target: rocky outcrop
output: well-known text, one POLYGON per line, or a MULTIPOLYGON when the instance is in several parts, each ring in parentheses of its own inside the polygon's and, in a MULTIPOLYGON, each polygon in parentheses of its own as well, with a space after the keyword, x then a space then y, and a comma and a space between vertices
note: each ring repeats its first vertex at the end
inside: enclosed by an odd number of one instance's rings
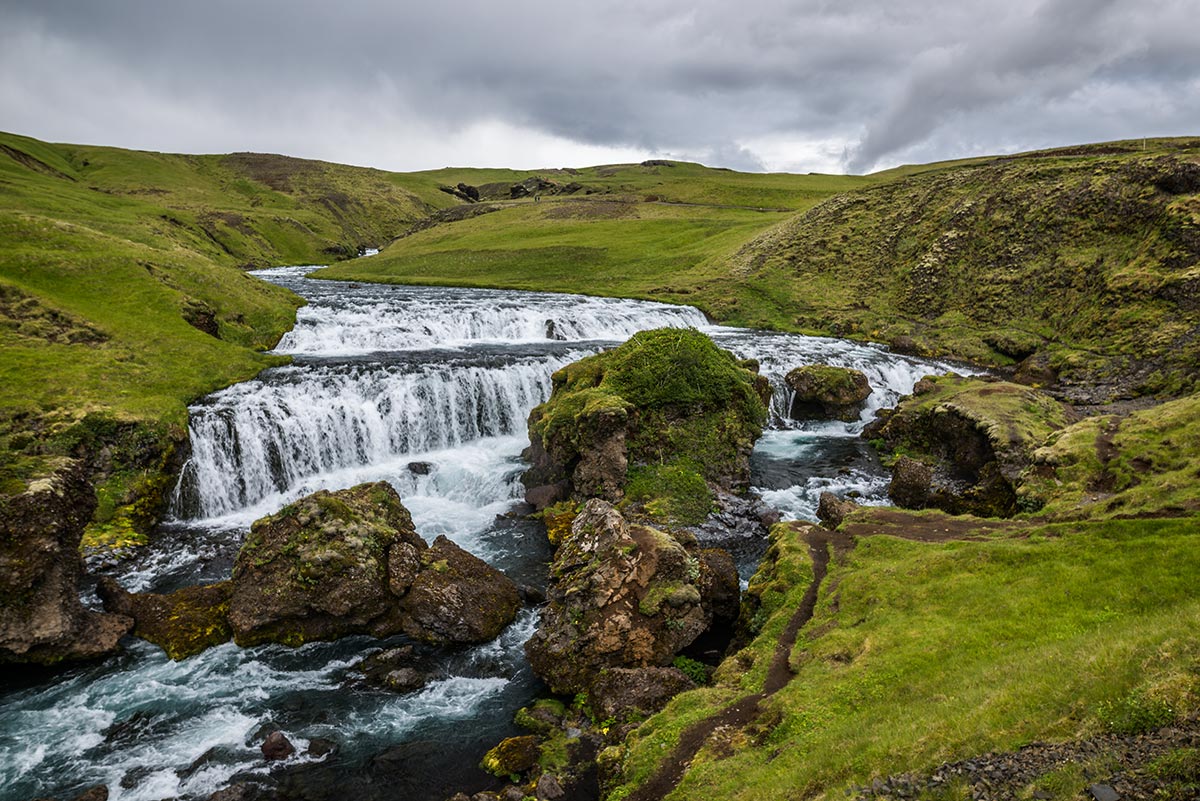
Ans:
POLYGON ((90 611, 81 604, 78 585, 84 569, 79 549, 82 533, 96 506, 95 495, 79 462, 63 460, 49 476, 31 483, 22 494, 0 497, 0 663, 29 663, 48 664, 101 657, 113 652, 134 621, 127 617, 90 611))
POLYGON ((853 499, 843 499, 828 491, 823 491, 819 497, 817 512, 818 519, 829 529, 837 529, 845 518, 860 507, 853 499))
POLYGON ((228 616, 237 643, 243 646, 270 641, 294 645, 355 634, 386 636, 402 633, 434 643, 479 642, 494 638, 514 617, 520 602, 516 586, 504 575, 441 536, 429 547, 415 531, 409 514, 390 484, 379 482, 336 492, 319 491, 255 523, 236 560, 228 616))
MULTIPOLYGON (((295 646, 314 640, 330 640, 357 633, 382 637, 402 633, 434 644, 483 642, 494 638, 514 617, 521 602, 516 585, 504 575, 441 536, 429 547, 413 528, 411 518, 391 485, 380 481, 336 492, 318 491, 255 523, 236 560, 231 580, 206 586, 188 587, 169 594, 129 593, 112 579, 102 579, 98 588, 107 608, 137 622, 132 633, 162 647, 172 659, 181 659, 233 638, 240 646, 277 642, 295 646)), ((423 684, 424 675, 393 665, 378 682, 403 692, 423 684)))
POLYGON ((1018 512, 1017 489, 1021 473, 1032 463, 1034 451, 1054 432, 1072 421, 1072 412, 1051 397, 1033 388, 986 377, 967 378, 951 374, 922 379, 894 410, 881 416, 864 430, 864 437, 882 441, 886 446, 903 454, 894 461, 890 496, 898 505, 908 508, 935 507, 953 514, 968 513, 988 517, 1008 517, 1018 512))
POLYGON ((852 422, 858 419, 864 403, 873 391, 865 374, 858 370, 819 364, 796 367, 786 375, 785 381, 794 393, 788 415, 796 419, 817 418, 835 419, 852 422))
POLYGON ((589 697, 593 710, 598 718, 620 721, 647 717, 661 710, 671 698, 680 693, 695 688, 695 683, 679 669, 672 667, 647 667, 643 668, 619 668, 603 671, 592 684, 589 697))
POLYGON ((524 648, 534 671, 558 693, 569 694, 588 690, 604 669, 663 667, 723 615, 730 617, 737 613, 737 577, 730 558, 710 558, 656 529, 627 523, 623 516, 608 503, 596 498, 587 502, 573 524, 571 533, 559 546, 551 567, 551 584, 537 631, 524 648))
POLYGON ((702 333, 688 329, 661 329, 639 333, 617 349, 570 364, 554 373, 552 398, 532 411, 529 422, 531 444, 525 455, 533 465, 523 477, 529 501, 541 509, 561 500, 597 497, 614 502, 623 498, 632 478, 638 478, 638 502, 669 520, 705 515, 712 502, 706 484, 727 490, 746 488, 749 477, 749 454, 762 429, 770 392, 769 382, 745 368, 702 333))
POLYGON ((132 634, 162 647, 171 659, 179 660, 230 640, 233 634, 227 618, 228 605, 232 587, 229 581, 203 586, 188 587, 169 594, 127 592, 115 579, 105 577, 100 579, 98 591, 106 610, 132 618, 135 623, 132 634))

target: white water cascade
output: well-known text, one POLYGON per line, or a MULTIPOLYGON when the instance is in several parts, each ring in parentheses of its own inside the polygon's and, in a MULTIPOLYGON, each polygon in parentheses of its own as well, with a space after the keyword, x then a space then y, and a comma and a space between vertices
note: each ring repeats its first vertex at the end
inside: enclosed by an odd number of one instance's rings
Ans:
MULTIPOLYGON (((882 502, 886 476, 859 434, 876 409, 892 404, 922 376, 952 366, 902 357, 872 345, 712 326, 694 307, 527 292, 358 285, 305 279, 303 267, 260 272, 263 278, 296 290, 310 302, 276 351, 293 355, 295 362, 213 395, 191 407, 191 454, 174 494, 173 520, 137 558, 107 570, 132 590, 162 591, 226 578, 250 522, 309 492, 386 479, 396 487, 424 538, 443 534, 524 584, 543 583, 548 549, 543 529, 511 511, 519 500, 528 412, 549 395, 553 370, 647 328, 695 326, 742 358, 755 358, 776 389, 770 426, 751 458, 756 489, 788 517, 812 517, 820 490, 857 494, 862 503, 882 502), (814 361, 853 367, 866 373, 875 390, 858 422, 792 421, 785 373, 814 361)), ((201 799, 235 781, 272 781, 291 770, 325 770, 306 774, 306 798, 439 799, 451 795, 464 765, 475 765, 487 745, 512 734, 512 713, 540 692, 520 649, 536 625, 536 611, 529 607, 497 641, 474 648, 426 654, 434 668, 424 689, 405 695, 364 685, 352 665, 378 643, 362 637, 301 647, 224 645, 177 663, 140 640, 121 656, 37 684, 0 693, 0 801, 46 796, 73 797, 90 785, 107 784, 112 801, 150 801, 170 797, 201 799), (301 749, 287 764, 267 768, 257 747, 265 725, 281 727, 301 749), (336 741, 334 758, 308 756, 303 746, 319 737, 336 741), (436 742, 436 750, 406 763, 405 748, 436 742)))

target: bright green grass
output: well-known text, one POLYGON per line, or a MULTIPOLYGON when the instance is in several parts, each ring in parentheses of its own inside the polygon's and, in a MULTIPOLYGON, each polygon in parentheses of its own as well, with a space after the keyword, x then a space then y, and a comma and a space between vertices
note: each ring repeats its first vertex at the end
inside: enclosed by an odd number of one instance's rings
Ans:
POLYGON ((368 261, 336 265, 316 274, 325 278, 442 285, 485 285, 506 288, 576 292, 594 295, 635 297, 694 304, 693 287, 711 277, 705 263, 717 254, 728 254, 764 228, 785 218, 783 214, 747 210, 601 201, 544 200, 538 204, 518 204, 468 221, 440 226, 401 240, 368 261))
MULTIPOLYGON (((792 658, 798 676, 767 702, 779 720, 759 742, 732 737, 733 754, 722 759, 702 750, 671 799, 842 798, 844 787, 868 783, 873 776, 923 769, 990 750, 1010 750, 1035 740, 1067 739, 1125 725, 1130 706, 1146 712, 1147 723, 1160 722, 1163 708, 1177 715, 1196 708, 1200 681, 1200 591, 1195 583, 1200 557, 1194 521, 1139 520, 1043 526, 1026 537, 929 545, 887 537, 862 538, 845 563, 832 568, 813 619, 801 634, 792 658)), ((680 696, 633 735, 624 764, 626 778, 635 783, 648 775, 673 745, 683 727, 745 691, 738 669, 722 666, 718 687, 680 696)), ((785 558, 806 561, 805 549, 793 548, 785 558)), ((760 637, 773 643, 777 633, 766 627, 760 637)), ((622 798, 630 784, 609 795, 622 798)))
MULTIPOLYGON (((344 265, 323 275, 361 280, 497 286, 647 298, 690 303, 728 324, 887 341, 909 335, 927 351, 1000 366, 1014 363, 1010 345, 1033 346, 1074 381, 1093 383, 1140 371, 1135 391, 1176 395, 1192 390, 1200 346, 1191 334, 1200 320, 1186 302, 1198 279, 1193 230, 1200 222, 1200 195, 1168 193, 1154 184, 1165 161, 1194 159, 1200 144, 1185 138, 1088 146, 1031 154, 902 167, 866 177, 743 175, 679 163, 676 167, 619 166, 543 175, 560 183, 572 179, 607 195, 547 197, 397 241, 370 265, 344 265), (586 204, 612 198, 712 204, 705 206, 630 205, 616 218, 576 213, 586 204), (750 214, 725 206, 793 210, 750 214)), ((427 174, 446 182, 515 182, 528 172, 445 170, 427 174)))

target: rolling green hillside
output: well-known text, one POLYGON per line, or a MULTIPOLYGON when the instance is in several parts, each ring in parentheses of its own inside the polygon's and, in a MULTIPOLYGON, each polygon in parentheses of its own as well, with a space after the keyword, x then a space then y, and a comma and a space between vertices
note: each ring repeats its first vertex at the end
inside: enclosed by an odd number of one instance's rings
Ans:
MULTIPOLYGON (((185 404, 210 391, 251 376, 279 359, 262 355, 292 323, 299 298, 245 274, 244 268, 297 263, 326 263, 384 243, 439 206, 458 203, 429 179, 275 156, 178 156, 72 145, 53 145, 0 133, 0 456, 0 483, 6 491, 19 491, 47 458, 64 452, 87 457, 108 449, 109 462, 94 466, 101 497, 100 522, 120 517, 119 508, 137 506, 135 528, 149 525, 157 509, 152 501, 170 468, 174 446, 184 439, 185 404)), ((120 524, 113 535, 129 536, 130 525, 120 524)))
MULTIPOLYGON (((696 304, 721 322, 886 341, 905 341, 921 351, 1006 366, 1037 353, 1032 367, 1060 379, 1079 400, 1092 401, 1148 393, 1175 395, 1195 390, 1200 351, 1200 140, 1178 139, 1102 145, 900 168, 865 177, 809 176, 741 176, 708 169, 677 186, 674 178, 705 169, 691 165, 609 168, 612 195, 545 196, 534 207, 516 206, 422 231, 398 241, 370 262, 341 265, 322 274, 330 277, 421 283, 478 284, 622 295, 696 304), (711 203, 684 207, 645 201, 649 198, 711 203), (749 211, 785 207, 800 212, 749 211)), ((442 172, 440 180, 468 179, 468 173, 442 172)), ((511 180, 517 175, 487 173, 479 178, 511 180)))

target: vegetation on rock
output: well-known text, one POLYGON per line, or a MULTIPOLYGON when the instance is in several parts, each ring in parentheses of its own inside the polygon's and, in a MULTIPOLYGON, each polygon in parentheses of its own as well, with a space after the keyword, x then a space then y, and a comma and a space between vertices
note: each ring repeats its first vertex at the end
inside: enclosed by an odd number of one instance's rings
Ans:
POLYGON ((695 523, 705 518, 713 502, 706 481, 725 488, 746 486, 749 476, 748 456, 765 420, 764 398, 770 392, 764 381, 738 364, 734 356, 718 348, 706 335, 691 329, 660 329, 642 332, 615 349, 566 366, 554 374, 552 397, 530 414, 531 459, 535 465, 523 479, 530 489, 557 484, 580 499, 593 496, 639 503, 651 517, 668 523, 695 523))
POLYGON ((952 374, 922 379, 897 407, 872 423, 864 433, 904 457, 896 461, 891 496, 900 504, 911 508, 936 507, 954 513, 969 512, 983 516, 1009 517, 1019 511, 1017 489, 1021 472, 1033 462, 1033 453, 1051 433, 1071 423, 1071 413, 1058 401, 1031 387, 985 378, 966 378, 952 374), (925 460, 929 465, 923 468, 913 460, 925 460))
POLYGON ((862 406, 872 391, 866 375, 857 370, 820 364, 797 367, 786 375, 786 383, 795 392, 789 414, 793 417, 821 416, 848 421, 857 420, 862 406))

